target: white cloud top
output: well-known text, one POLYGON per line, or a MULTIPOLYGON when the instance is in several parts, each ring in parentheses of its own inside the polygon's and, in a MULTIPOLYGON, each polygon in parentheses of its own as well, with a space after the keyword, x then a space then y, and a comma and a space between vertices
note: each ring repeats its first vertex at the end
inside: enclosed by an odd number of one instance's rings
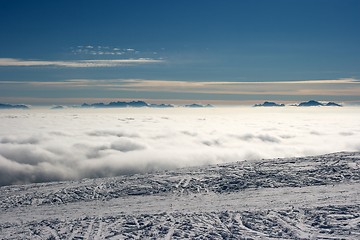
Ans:
POLYGON ((172 169, 178 167, 258 159, 322 154, 331 152, 360 150, 360 116, 358 108, 297 108, 285 107, 280 109, 244 108, 180 109, 82 109, 52 110, 6 111, 0 112, 0 185, 23 183, 111 176, 162 169, 172 169))

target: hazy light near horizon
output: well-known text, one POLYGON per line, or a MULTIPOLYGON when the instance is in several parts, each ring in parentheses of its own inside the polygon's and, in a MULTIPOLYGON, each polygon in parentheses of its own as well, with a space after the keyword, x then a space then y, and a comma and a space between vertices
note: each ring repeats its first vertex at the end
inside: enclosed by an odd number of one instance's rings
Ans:
MULTIPOLYGON (((141 96, 138 98, 149 98, 150 102, 154 96, 162 98, 162 102, 172 101, 172 97, 183 99, 191 99, 206 100, 214 102, 218 100, 223 101, 229 101, 234 100, 243 101, 268 98, 288 100, 311 99, 331 99, 334 101, 344 100, 345 101, 358 101, 360 94, 360 81, 352 78, 341 79, 289 81, 265 82, 227 82, 193 81, 159 80, 139 79, 68 79, 60 81, 0 81, 0 85, 4 93, 2 97, 3 101, 10 98, 16 102, 23 101, 24 96, 24 92, 28 93, 29 100, 32 104, 32 100, 47 102, 55 102, 56 98, 49 98, 46 92, 51 91, 58 97, 61 102, 65 101, 70 98, 76 98, 80 96, 89 96, 89 92, 96 90, 99 98, 114 97, 120 95, 135 98, 135 96, 141 96), (8 96, 8 92, 17 91, 17 95, 8 96), (65 94, 71 94, 67 97, 64 97, 65 94), (37 95, 31 96, 32 92, 37 95)), ((110 64, 133 64, 124 59, 124 62, 102 62, 99 60, 95 62, 77 62, 73 64, 86 67, 89 63, 93 67, 110 64)), ((150 63, 149 59, 144 62, 142 63, 150 63)))
POLYGON ((193 109, 72 109, 57 111, 34 110, 26 111, 0 111, 1 126, 0 131, 0 185, 100 177, 104 177, 189 166, 199 166, 209 164, 268 158, 287 157, 322 154, 339 151, 360 151, 360 114, 357 108, 286 108, 227 108, 193 109))

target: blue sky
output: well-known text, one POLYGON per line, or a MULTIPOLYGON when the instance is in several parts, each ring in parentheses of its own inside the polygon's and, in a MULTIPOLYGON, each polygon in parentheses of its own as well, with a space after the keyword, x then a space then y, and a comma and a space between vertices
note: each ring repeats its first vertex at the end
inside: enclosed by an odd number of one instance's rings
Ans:
POLYGON ((40 104, 65 104, 123 99, 142 99, 155 102, 183 102, 187 101, 237 103, 265 100, 296 101, 314 98, 321 100, 360 102, 360 47, 360 0, 333 0, 213 1, 36 1, 0 0, 0 102, 40 104))

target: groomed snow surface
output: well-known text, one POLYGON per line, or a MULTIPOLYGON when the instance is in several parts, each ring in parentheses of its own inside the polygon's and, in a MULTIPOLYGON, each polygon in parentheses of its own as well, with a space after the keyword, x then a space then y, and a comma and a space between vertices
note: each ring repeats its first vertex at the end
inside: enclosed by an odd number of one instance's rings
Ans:
POLYGON ((0 187, 0 235, 2 239, 277 239, 360 239, 360 152, 340 152, 321 156, 245 161, 198 167, 185 168, 108 178, 86 179, 82 180, 7 186, 0 187))

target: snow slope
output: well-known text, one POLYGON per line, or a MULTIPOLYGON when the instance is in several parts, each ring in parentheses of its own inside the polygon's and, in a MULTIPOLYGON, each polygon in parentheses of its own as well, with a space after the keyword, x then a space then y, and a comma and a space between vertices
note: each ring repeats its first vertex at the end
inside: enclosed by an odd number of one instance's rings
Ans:
POLYGON ((0 235, 2 239, 184 239, 270 239, 274 238, 291 239, 360 239, 360 152, 341 152, 313 157, 290 158, 252 161, 247 161, 202 167, 183 168, 176 170, 107 178, 22 185, 0 187, 0 235))

